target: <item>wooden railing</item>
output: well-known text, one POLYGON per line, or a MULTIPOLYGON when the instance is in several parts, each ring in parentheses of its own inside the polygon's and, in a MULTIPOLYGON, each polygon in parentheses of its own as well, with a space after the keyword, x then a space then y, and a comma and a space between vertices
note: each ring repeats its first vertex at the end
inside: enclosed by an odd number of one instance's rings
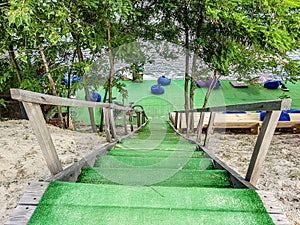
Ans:
POLYGON ((193 117, 193 113, 200 113, 200 115, 197 127, 197 133, 195 142, 205 147, 205 148, 209 148, 209 141, 212 134, 214 123, 216 116, 216 112, 237 111, 249 111, 262 110, 267 112, 261 126, 254 149, 249 165, 245 179, 254 185, 257 183, 262 166, 263 162, 265 158, 269 147, 278 122, 282 110, 286 110, 290 109, 291 105, 291 99, 284 99, 282 100, 275 100, 241 104, 220 106, 216 107, 200 108, 189 110, 184 110, 174 111, 175 115, 174 124, 173 122, 174 127, 180 131, 180 127, 184 118, 187 126, 186 135, 188 139, 190 135, 191 123, 191 118, 193 117), (203 127, 204 115, 206 112, 210 113, 210 117, 208 123, 203 145, 199 143, 201 143, 201 136, 203 127))
POLYGON ((21 101, 23 104, 32 127, 35 133, 48 167, 52 175, 54 175, 62 171, 63 169, 55 148, 40 106, 42 104, 60 106, 82 107, 101 108, 103 109, 104 120, 106 139, 109 142, 118 141, 120 137, 118 137, 117 131, 113 114, 113 110, 117 110, 123 112, 123 121, 124 133, 128 135, 128 130, 127 119, 129 122, 131 132, 134 131, 134 126, 139 127, 147 123, 147 116, 142 108, 136 109, 133 107, 123 106, 115 104, 86 101, 59 97, 17 89, 10 89, 11 97, 16 100, 21 101), (133 124, 133 117, 135 113, 137 119, 137 123, 133 124))

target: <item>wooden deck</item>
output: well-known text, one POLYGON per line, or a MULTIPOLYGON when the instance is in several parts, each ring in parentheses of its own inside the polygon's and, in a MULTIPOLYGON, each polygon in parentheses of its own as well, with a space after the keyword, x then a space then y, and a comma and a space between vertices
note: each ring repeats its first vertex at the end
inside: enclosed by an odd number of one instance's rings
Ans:
MULTIPOLYGON (((243 114, 230 114, 216 113, 215 122, 214 120, 213 129, 217 128, 221 128, 226 129, 226 128, 233 129, 231 128, 238 129, 250 129, 253 134, 258 134, 262 125, 262 121, 260 121, 260 113, 249 113, 243 114)), ((289 113, 291 121, 278 121, 277 128, 291 129, 292 132, 296 133, 300 133, 300 113, 289 113)), ((184 130, 187 128, 186 121, 186 114, 179 114, 182 116, 181 120, 181 124, 175 124, 175 111, 170 114, 170 120, 178 130, 184 130)), ((194 116, 194 129, 196 129, 199 121, 200 113, 189 114, 194 116)), ((207 128, 209 121, 210 113, 205 113, 203 128, 207 128)))

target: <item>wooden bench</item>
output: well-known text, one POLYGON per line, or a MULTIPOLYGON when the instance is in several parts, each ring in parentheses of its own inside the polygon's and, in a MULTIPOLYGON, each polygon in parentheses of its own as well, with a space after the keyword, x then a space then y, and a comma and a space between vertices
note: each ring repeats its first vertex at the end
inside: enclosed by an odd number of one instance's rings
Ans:
MULTIPOLYGON (((245 114, 230 114, 216 113, 215 120, 213 126, 214 129, 218 128, 227 129, 225 128, 234 129, 251 129, 251 133, 258 134, 262 125, 262 121, 260 121, 260 113, 253 113, 249 112, 245 114)), ((278 121, 277 128, 284 128, 290 129, 294 132, 300 132, 300 113, 289 113, 291 121, 278 121)), ((176 113, 171 111, 170 116, 170 121, 177 127, 179 131, 185 130, 187 128, 186 119, 186 115, 184 114, 180 115, 182 116, 181 120, 181 124, 175 124, 176 118, 175 120, 176 113)), ((196 129, 200 117, 200 113, 193 113, 194 121, 194 129, 196 129)), ((205 113, 203 128, 207 128, 209 121, 210 113, 205 113)))

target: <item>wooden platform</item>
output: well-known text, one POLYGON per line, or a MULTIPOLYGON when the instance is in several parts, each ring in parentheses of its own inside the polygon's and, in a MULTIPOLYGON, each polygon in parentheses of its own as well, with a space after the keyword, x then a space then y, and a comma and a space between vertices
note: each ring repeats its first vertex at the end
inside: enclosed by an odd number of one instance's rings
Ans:
MULTIPOLYGON (((217 112, 213 128, 220 128, 227 129, 225 128, 233 129, 231 128, 238 129, 251 129, 251 132, 255 134, 259 133, 260 129, 262 125, 262 121, 260 121, 260 113, 249 113, 251 112, 244 114, 235 113, 237 114, 228 114, 218 113, 217 112)), ((291 121, 279 121, 277 127, 278 128, 291 129, 292 132, 296 133, 300 133, 300 113, 289 113, 291 121)), ((186 114, 179 114, 182 116, 181 123, 175 124, 175 113, 171 111, 170 116, 170 120, 178 130, 185 130, 187 126, 186 125, 186 114)), ((194 116, 194 128, 196 129, 200 117, 200 113, 189 114, 194 116)), ((209 120, 210 113, 205 113, 204 122, 203 128, 207 128, 209 120)))
POLYGON ((35 182, 30 185, 27 189, 23 196, 20 200, 18 205, 15 209, 12 214, 8 219, 5 225, 26 225, 30 219, 40 200, 48 186, 49 182, 35 182))
POLYGON ((272 192, 258 190, 255 192, 257 192, 261 199, 266 209, 273 221, 275 225, 289 225, 291 224, 283 212, 283 210, 280 206, 277 200, 274 196, 272 192))

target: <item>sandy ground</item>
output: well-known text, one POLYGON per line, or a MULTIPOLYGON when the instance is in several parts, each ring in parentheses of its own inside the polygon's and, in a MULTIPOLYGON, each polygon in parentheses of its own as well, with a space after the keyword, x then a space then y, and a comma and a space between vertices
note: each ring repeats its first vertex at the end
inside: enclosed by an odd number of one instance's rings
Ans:
MULTIPOLYGON (((41 152, 39 145, 28 121, 24 120, 8 120, 10 121, 0 122, 0 208, 0 224, 3 224, 16 206, 20 198, 30 183, 36 181, 41 181, 45 180, 51 176, 41 152)), ((87 154, 98 148, 105 142, 105 138, 93 133, 74 132, 69 130, 62 130, 54 126, 48 126, 60 159, 64 168, 76 161, 80 159, 87 154)))
MULTIPOLYGON (((20 198, 30 183, 34 181, 42 181, 52 176, 48 170, 35 136, 28 121, 24 120, 11 120, 0 122, 0 216, 0 224, 3 224, 16 206, 20 198)), ((258 187, 263 190, 272 191, 281 204, 292 224, 296 225, 300 225, 300 135, 298 134, 276 134, 274 137, 264 165, 264 170, 259 182, 258 187)), ((64 168, 93 150, 99 148, 105 141, 104 137, 100 138, 97 134, 77 132, 73 132, 68 130, 62 130, 54 126, 50 126, 50 131, 64 168)), ((216 155, 223 159, 227 164, 243 175, 246 173, 248 162, 250 159, 256 137, 255 135, 241 134, 227 134, 215 133, 212 148, 216 155)))

